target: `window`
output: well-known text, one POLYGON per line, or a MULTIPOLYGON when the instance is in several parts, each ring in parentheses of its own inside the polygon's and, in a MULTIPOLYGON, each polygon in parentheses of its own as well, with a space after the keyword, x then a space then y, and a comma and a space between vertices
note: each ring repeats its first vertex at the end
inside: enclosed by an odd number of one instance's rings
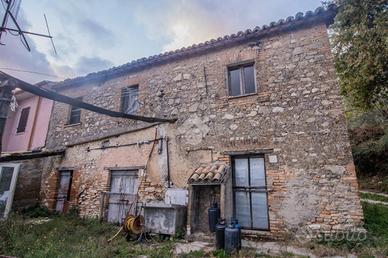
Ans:
MULTIPOLYGON (((81 108, 75 106, 71 106, 70 111, 68 124, 76 124, 80 123, 81 113, 81 108)), ((78 100, 82 100, 82 98, 77 98, 78 100)))
POLYGON ((23 108, 21 112, 17 129, 17 133, 20 133, 25 132, 26 127, 28 119, 30 108, 31 107, 26 107, 28 108, 23 108))
POLYGON ((233 169, 233 184, 234 206, 234 215, 238 220, 242 228, 252 229, 269 230, 269 222, 267 198, 266 176, 265 175, 264 157, 260 156, 237 156, 232 159, 233 169))
POLYGON ((135 86, 130 86, 122 89, 121 96, 121 112, 128 114, 135 114, 139 107, 139 92, 138 85, 133 85, 135 86))
POLYGON ((256 92, 255 79, 254 68, 254 64, 247 64, 240 66, 236 67, 232 67, 228 69, 228 80, 229 92, 229 96, 237 96, 251 94, 256 92))

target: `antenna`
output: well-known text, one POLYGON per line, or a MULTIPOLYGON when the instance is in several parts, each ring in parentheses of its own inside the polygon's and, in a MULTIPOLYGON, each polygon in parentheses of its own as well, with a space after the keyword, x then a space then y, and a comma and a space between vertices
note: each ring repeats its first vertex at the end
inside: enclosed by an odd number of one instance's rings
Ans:
POLYGON ((20 9, 21 0, 0 0, 5 10, 5 13, 1 25, 0 30, 0 45, 6 45, 1 43, 1 39, 3 34, 8 32, 14 36, 20 36, 21 41, 22 43, 28 51, 32 51, 25 36, 25 34, 42 37, 49 38, 51 41, 55 54, 57 53, 53 40, 53 38, 50 33, 46 15, 44 15, 46 26, 48 33, 48 35, 37 33, 22 30, 19 25, 17 21, 17 17, 20 9), (8 18, 12 18, 11 19, 16 28, 11 28, 7 26, 8 18))

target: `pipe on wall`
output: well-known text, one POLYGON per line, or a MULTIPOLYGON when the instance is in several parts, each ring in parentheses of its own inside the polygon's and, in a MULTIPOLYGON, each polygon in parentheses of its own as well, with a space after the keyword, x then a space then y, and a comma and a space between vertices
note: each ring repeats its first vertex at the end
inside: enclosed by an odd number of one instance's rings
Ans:
POLYGON ((169 140, 167 136, 165 137, 166 141, 166 150, 167 166, 167 178, 168 188, 171 188, 171 184, 170 181, 171 181, 170 176, 170 169, 169 154, 169 150, 168 146, 169 140))

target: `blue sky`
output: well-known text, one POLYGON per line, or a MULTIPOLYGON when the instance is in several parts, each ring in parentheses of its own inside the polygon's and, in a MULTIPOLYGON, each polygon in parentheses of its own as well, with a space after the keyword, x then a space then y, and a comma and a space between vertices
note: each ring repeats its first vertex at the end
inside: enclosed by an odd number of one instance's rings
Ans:
MULTIPOLYGON (((19 38, 7 34, 2 42, 7 46, 0 46, 0 69, 13 75, 32 83, 44 80, 61 80, 120 65, 139 58, 178 48, 239 31, 270 23, 297 13, 312 10, 321 5, 321 0, 176 0, 111 0, 107 1, 87 0, 23 0, 18 17, 23 29, 46 34, 46 30, 43 14, 47 16, 58 54, 54 54, 49 40, 37 37, 27 37, 32 48, 32 52, 27 52, 20 42, 19 38), (5 70, 6 68, 34 71, 55 76, 41 75, 5 70)), ((0 5, 0 18, 4 12, 0 5)))

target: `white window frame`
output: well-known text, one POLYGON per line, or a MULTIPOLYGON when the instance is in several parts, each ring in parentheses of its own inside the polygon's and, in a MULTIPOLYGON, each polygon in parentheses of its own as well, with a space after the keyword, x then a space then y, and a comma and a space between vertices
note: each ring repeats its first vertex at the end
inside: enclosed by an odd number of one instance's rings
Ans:
POLYGON ((0 179, 2 175, 2 171, 3 167, 12 167, 14 168, 13 172, 10 186, 9 191, 10 191, 9 196, 7 200, 6 206, 4 211, 3 218, 7 218, 12 207, 13 200, 16 187, 17 180, 20 169, 20 164, 14 163, 0 163, 0 179))

